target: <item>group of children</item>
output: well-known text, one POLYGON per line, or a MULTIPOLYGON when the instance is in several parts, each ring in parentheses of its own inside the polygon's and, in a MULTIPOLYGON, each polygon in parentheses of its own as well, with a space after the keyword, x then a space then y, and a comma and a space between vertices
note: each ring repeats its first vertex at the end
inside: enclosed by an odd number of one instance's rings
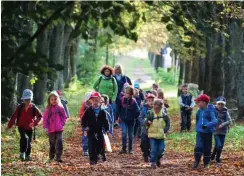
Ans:
MULTIPOLYGON (((164 96, 163 90, 156 84, 153 85, 153 89, 143 94, 139 84, 135 83, 134 88, 126 84, 124 85, 124 89, 121 93, 120 105, 117 110, 119 115, 118 121, 122 132, 122 148, 119 154, 126 154, 128 149, 128 154, 133 154, 133 149, 134 137, 138 137, 142 140, 140 145, 143 155, 144 161, 148 163, 150 159, 152 169, 161 166, 160 161, 164 154, 165 148, 165 135, 169 132, 170 126, 170 120, 167 114, 168 103, 164 96), (127 135, 129 139, 127 148, 127 135)), ((204 168, 209 167, 210 160, 216 160, 219 164, 221 155, 229 125, 231 124, 231 119, 226 106, 226 100, 223 96, 216 99, 216 106, 209 104, 211 98, 205 94, 200 95, 198 98, 194 99, 192 95, 188 93, 188 89, 187 85, 182 85, 182 94, 179 99, 181 114, 181 132, 190 131, 191 127, 191 121, 192 112, 196 102, 199 108, 196 114, 196 145, 194 151, 195 162, 192 168, 197 168, 203 155, 204 168), (215 146, 211 154, 212 144, 212 137, 214 134, 215 146)), ((43 127, 48 134, 50 147, 49 156, 51 162, 55 157, 55 161, 62 162, 63 142, 63 134, 64 126, 69 116, 67 105, 67 101, 63 100, 63 105, 60 91, 54 91, 49 94, 46 108, 43 115, 37 107, 31 102, 33 99, 33 92, 27 88, 23 93, 22 99, 23 103, 18 106, 11 118, 8 124, 9 129, 16 123, 20 134, 20 160, 30 160, 32 135, 33 135, 33 127, 37 126, 43 116, 43 127)), ((113 130, 115 122, 114 112, 107 95, 102 95, 98 92, 88 92, 80 109, 80 114, 82 129, 82 144, 84 155, 89 157, 90 165, 96 165, 101 156, 101 161, 106 161, 104 141, 104 134, 113 134, 113 130)))

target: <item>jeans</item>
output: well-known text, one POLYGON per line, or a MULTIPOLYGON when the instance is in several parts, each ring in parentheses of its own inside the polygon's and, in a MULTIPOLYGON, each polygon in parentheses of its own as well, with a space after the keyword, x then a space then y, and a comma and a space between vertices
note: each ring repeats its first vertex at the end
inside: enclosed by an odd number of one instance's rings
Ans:
POLYGON ((114 120, 114 124, 118 118, 118 115, 116 102, 115 102, 111 104, 112 106, 113 112, 114 118, 113 116, 114 120))
POLYGON ((83 153, 88 152, 88 137, 83 134, 81 137, 82 145, 83 153))
POLYGON ((203 133, 197 132, 196 139, 196 145, 194 151, 195 160, 198 164, 200 162, 202 154, 204 155, 204 160, 203 158, 204 165, 205 165, 209 164, 210 160, 211 151, 212 145, 212 133, 203 133))
POLYGON ((20 153, 26 153, 26 156, 29 156, 31 152, 31 144, 32 140, 33 130, 26 130, 22 127, 19 127, 18 130, 20 134, 20 153))
POLYGON ((165 150, 165 143, 164 139, 159 139, 149 138, 150 140, 151 156, 151 163, 155 164, 158 160, 160 160, 165 150))
POLYGON ((143 133, 142 132, 141 138, 141 142, 140 146, 143 153, 143 157, 148 158, 150 155, 150 141, 147 134, 143 133))
POLYGON ((192 111, 183 111, 185 110, 181 111, 181 131, 184 131, 186 129, 189 131, 191 128, 191 121, 192 111))
POLYGON ((105 151, 104 140, 103 133, 100 133, 96 135, 94 134, 90 134, 86 137, 88 137, 88 144, 89 158, 90 162, 97 162, 98 160, 98 155, 100 154, 105 157, 105 151))
POLYGON ((132 149, 134 137, 133 138, 134 133, 134 129, 135 121, 129 121, 125 122, 121 122, 120 124, 122 131, 122 150, 126 151, 124 150, 126 150, 127 139, 127 135, 128 133, 129 141, 129 151, 133 150, 132 149))
POLYGON ((52 132, 54 133, 49 133, 49 141, 50 147, 49 156, 52 160, 55 156, 56 153, 56 159, 61 159, 61 156, 63 152, 63 137, 62 132, 52 132))
POLYGON ((222 150, 224 146, 225 140, 226 135, 214 135, 215 145, 214 149, 215 148, 217 150, 222 150))

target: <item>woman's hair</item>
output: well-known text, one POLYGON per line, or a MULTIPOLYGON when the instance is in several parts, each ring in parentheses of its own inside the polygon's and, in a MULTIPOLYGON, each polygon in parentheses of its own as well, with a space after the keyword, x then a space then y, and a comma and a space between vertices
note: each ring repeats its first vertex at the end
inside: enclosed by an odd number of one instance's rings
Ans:
POLYGON ((112 67, 105 65, 107 66, 103 66, 100 72, 100 73, 104 75, 105 70, 109 70, 110 71, 110 75, 113 75, 113 71, 114 71, 112 67))
POLYGON ((121 75, 123 75, 123 68, 121 64, 117 64, 116 66, 115 64, 114 70, 120 69, 119 70, 121 71, 121 75))
POLYGON ((161 109, 163 106, 163 101, 160 99, 155 99, 153 104, 159 106, 161 109))
POLYGON ((109 100, 109 99, 108 95, 103 94, 102 97, 104 101, 105 104, 108 104, 109 100))
POLYGON ((155 95, 156 98, 158 95, 157 91, 156 90, 152 90, 152 94, 155 95))
POLYGON ((157 90, 157 92, 158 96, 156 96, 160 99, 164 99, 165 98, 164 95, 164 90, 160 88, 157 90))
POLYGON ((129 86, 125 88, 125 92, 133 96, 134 92, 134 89, 130 86, 129 86))
POLYGON ((55 96, 56 98, 57 96, 57 104, 60 105, 61 103, 60 98, 57 92, 56 91, 52 91, 48 96, 47 105, 47 107, 51 107, 50 101, 51 97, 55 96))

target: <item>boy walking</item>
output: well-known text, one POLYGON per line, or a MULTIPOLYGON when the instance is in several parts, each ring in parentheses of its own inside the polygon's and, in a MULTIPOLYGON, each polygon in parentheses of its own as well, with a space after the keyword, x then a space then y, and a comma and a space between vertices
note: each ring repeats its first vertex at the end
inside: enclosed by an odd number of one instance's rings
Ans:
POLYGON ((105 111, 101 109, 101 97, 100 93, 96 92, 95 92, 91 95, 92 105, 92 106, 87 109, 82 119, 82 128, 85 128, 87 131, 88 143, 88 147, 89 155, 90 165, 94 165, 97 164, 98 160, 99 153, 102 157, 102 161, 106 161, 105 151, 104 142, 104 138, 102 130, 104 129, 104 130, 106 134, 109 129, 109 125, 107 120, 105 111))
POLYGON ((192 111, 195 105, 194 100, 192 95, 188 93, 188 87, 187 85, 183 85, 182 88, 182 95, 180 97, 179 101, 181 113, 181 132, 183 132, 187 129, 189 132, 191 128, 191 121, 192 111))
POLYGON ((202 154, 203 154, 204 158, 203 157, 204 168, 208 168, 209 167, 211 151, 212 143, 212 135, 214 131, 217 124, 217 121, 214 106, 210 104, 209 106, 208 104, 211 98, 205 94, 201 94, 196 100, 198 103, 199 108, 196 114, 196 133, 197 131, 196 138, 196 143, 194 151, 195 162, 194 163, 193 168, 197 168, 200 162, 202 154))
POLYGON ((224 147, 225 140, 226 134, 227 134, 229 125, 231 125, 232 121, 227 108, 225 107, 226 103, 226 99, 223 97, 218 97, 216 100, 216 110, 218 113, 218 124, 215 132, 214 133, 215 146, 213 152, 211 156, 211 160, 216 160, 217 163, 221 163, 221 159, 220 159, 223 147, 224 147))

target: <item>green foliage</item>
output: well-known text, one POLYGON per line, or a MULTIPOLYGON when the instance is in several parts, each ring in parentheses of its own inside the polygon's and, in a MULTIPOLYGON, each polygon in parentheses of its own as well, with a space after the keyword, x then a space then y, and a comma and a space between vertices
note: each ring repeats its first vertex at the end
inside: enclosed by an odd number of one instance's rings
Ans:
POLYGON ((177 75, 176 74, 174 78, 173 68, 172 70, 168 72, 166 71, 162 68, 158 68, 156 78, 157 82, 164 84, 175 85, 177 84, 178 80, 178 72, 177 75))

